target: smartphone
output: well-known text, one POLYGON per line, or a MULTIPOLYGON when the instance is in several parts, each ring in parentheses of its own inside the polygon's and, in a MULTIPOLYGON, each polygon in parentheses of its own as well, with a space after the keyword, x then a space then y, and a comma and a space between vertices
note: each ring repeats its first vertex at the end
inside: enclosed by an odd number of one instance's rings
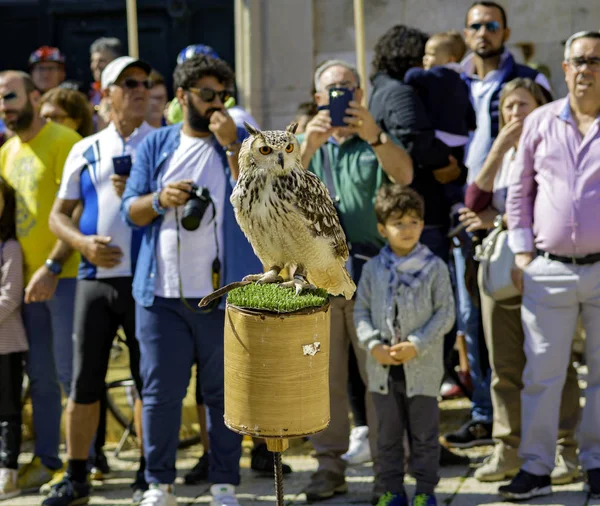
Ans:
POLYGON ((130 155, 125 155, 121 156, 113 157, 113 170, 116 175, 125 176, 129 176, 131 170, 132 164, 132 160, 130 155))
POLYGON ((346 88, 341 87, 337 88, 333 88, 329 89, 329 108, 331 119, 331 125, 334 127, 348 126, 344 119, 347 115, 346 111, 349 107, 349 103, 353 100, 353 90, 346 88))

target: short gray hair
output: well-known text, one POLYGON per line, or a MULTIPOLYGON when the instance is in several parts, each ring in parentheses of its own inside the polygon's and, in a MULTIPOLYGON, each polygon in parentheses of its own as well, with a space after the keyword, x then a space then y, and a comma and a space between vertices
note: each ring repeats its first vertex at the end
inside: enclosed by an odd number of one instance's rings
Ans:
POLYGON ((314 76, 314 86, 316 91, 322 91, 319 88, 319 82, 320 78, 325 71, 330 68, 336 66, 341 66, 352 72, 359 88, 361 84, 361 80, 357 68, 353 65, 345 61, 338 59, 333 59, 323 62, 316 70, 314 76))
POLYGON ((90 49, 90 54, 98 52, 103 52, 107 51, 114 55, 115 57, 119 57, 124 55, 123 49, 121 41, 117 38, 113 37, 103 37, 96 40, 91 44, 90 49))
POLYGON ((564 61, 568 61, 570 57, 570 53, 572 44, 577 40, 585 38, 589 38, 600 39, 600 31, 581 31, 571 35, 565 44, 564 57, 564 61))

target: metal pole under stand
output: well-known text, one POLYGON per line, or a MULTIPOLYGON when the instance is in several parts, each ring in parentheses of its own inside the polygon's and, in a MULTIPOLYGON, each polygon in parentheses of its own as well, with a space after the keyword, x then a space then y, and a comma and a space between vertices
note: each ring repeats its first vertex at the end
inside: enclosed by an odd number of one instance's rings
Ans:
POLYGON ((276 501, 277 506, 284 506, 283 474, 282 467, 281 453, 289 447, 289 443, 287 439, 268 439, 266 441, 268 450, 273 453, 274 463, 275 489, 276 501))
POLYGON ((127 20, 128 44, 128 48, 129 56, 135 58, 139 58, 138 30, 137 13, 137 0, 126 0, 127 20))

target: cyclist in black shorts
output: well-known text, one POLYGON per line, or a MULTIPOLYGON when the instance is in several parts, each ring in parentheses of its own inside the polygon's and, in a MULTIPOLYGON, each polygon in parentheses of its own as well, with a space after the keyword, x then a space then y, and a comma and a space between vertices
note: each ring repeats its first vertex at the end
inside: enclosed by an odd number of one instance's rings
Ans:
MULTIPOLYGON (((135 305, 132 295, 132 282, 142 231, 133 231, 120 220, 119 211, 121 197, 136 150, 145 137, 154 130, 144 120, 152 82, 148 79, 151 69, 148 64, 130 57, 121 57, 111 62, 102 72, 101 87, 111 100, 111 123, 102 131, 77 143, 73 148, 65 165, 61 186, 50 217, 51 231, 82 254, 77 284, 74 323, 74 369, 72 389, 66 412, 68 463, 67 473, 62 481, 54 485, 43 506, 67 506, 86 503, 90 493, 86 466, 88 451, 97 426, 112 342, 119 328, 123 329, 129 349, 131 371, 139 393, 141 389, 139 369, 139 348, 135 333, 135 305), (81 202, 84 207, 78 228, 72 219, 72 213, 81 202)), ((144 479, 145 460, 142 455, 134 489, 134 503, 139 502, 147 485, 144 479)), ((141 435, 141 421, 136 428, 141 435)), ((139 405, 135 413, 142 413, 139 405)))

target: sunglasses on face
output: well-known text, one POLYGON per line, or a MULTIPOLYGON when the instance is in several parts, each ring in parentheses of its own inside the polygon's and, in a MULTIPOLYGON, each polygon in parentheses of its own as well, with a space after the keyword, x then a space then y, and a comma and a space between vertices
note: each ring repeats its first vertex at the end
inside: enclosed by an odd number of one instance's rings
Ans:
POLYGON ((483 23, 478 22, 470 24, 468 27, 471 31, 478 32, 484 26, 487 32, 494 33, 501 29, 500 28, 500 24, 496 21, 491 21, 483 23))
POLYGON ((585 65, 587 65, 588 69, 593 72, 600 70, 600 58, 598 57, 584 58, 586 57, 575 57, 568 60, 572 67, 578 70, 585 65))
POLYGON ((152 80, 148 79, 141 81, 131 78, 129 78, 124 80, 121 84, 118 85, 127 89, 132 90, 137 88, 141 86, 148 90, 154 86, 154 82, 152 80))
POLYGON ((52 114, 48 114, 41 116, 45 119, 56 123, 61 123, 65 121, 65 120, 69 118, 69 116, 65 114, 58 114, 50 115, 52 114))
POLYGON ((3 96, 0 95, 0 100, 3 100, 4 102, 8 102, 16 99, 17 97, 17 96, 16 92, 10 92, 3 96))
POLYGON ((232 96, 232 92, 228 90, 216 91, 210 88, 197 88, 191 87, 187 90, 196 95, 204 102, 210 103, 218 96, 220 100, 223 104, 232 96))

